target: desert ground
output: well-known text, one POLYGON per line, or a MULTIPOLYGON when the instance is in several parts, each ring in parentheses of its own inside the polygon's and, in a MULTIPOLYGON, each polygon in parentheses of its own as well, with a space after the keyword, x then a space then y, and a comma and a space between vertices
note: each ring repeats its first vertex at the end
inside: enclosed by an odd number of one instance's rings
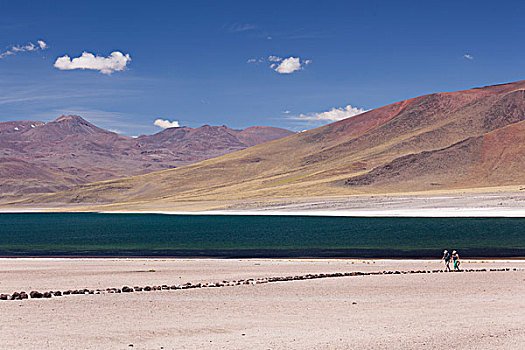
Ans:
POLYGON ((67 211, 130 212, 172 213, 235 214, 249 214, 253 212, 259 215, 279 214, 284 215, 324 215, 347 216, 419 216, 426 217, 439 216, 448 217, 491 216, 525 217, 525 187, 521 186, 498 187, 451 191, 433 191, 398 193, 375 195, 347 195, 310 197, 306 196, 298 197, 232 200, 196 200, 160 201, 148 203, 140 202, 129 204, 116 203, 112 204, 87 206, 82 204, 58 204, 36 205, 32 204, 11 206, 0 204, 0 212, 58 212, 67 211))
MULTIPOLYGON (((5 349, 232 349, 440 349, 521 349, 525 347, 525 260, 464 260, 462 267, 468 269, 517 268, 517 271, 381 275, 356 276, 194 289, 113 294, 73 295, 43 299, 0 301, 0 348, 5 349)), ((37 290, 92 289, 140 285, 179 284, 280 276, 359 271, 402 271, 441 268, 439 260, 305 260, 254 260, 175 259, 163 260, 133 259, 0 259, 0 293, 37 290)))

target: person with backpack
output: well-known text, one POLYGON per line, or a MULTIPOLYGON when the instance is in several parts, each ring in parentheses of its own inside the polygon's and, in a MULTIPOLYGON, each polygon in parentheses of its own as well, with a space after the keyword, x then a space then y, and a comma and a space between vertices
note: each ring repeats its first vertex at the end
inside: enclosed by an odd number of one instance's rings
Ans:
POLYGON ((454 271, 460 271, 460 267, 459 269, 460 264, 459 255, 455 249, 452 253, 452 255, 454 271))
POLYGON ((444 262, 445 266, 444 272, 445 271, 451 271, 450 266, 451 255, 450 254, 447 250, 444 250, 442 259, 440 260, 444 262))

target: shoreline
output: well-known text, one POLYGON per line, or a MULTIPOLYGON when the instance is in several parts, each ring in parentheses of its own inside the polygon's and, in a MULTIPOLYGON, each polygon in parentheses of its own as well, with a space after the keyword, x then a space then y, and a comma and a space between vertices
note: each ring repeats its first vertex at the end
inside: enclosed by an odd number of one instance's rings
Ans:
POLYGON ((331 217, 365 217, 369 218, 380 217, 391 217, 408 218, 412 217, 429 218, 458 218, 462 217, 469 218, 485 217, 520 218, 525 217, 525 209, 508 210, 476 209, 452 209, 446 210, 435 208, 437 209, 393 210, 298 210, 293 211, 283 210, 233 210, 199 211, 195 212, 183 211, 99 211, 96 213, 111 214, 153 214, 176 215, 222 215, 255 216, 259 215, 272 216, 308 216, 331 217))
MULTIPOLYGON (((314 263, 327 262, 346 262, 380 261, 386 263, 390 262, 419 263, 429 263, 442 261, 438 258, 433 259, 425 258, 357 258, 353 257, 349 258, 340 258, 342 257, 332 258, 323 257, 317 258, 263 258, 229 258, 187 257, 108 257, 58 257, 0 257, 0 262, 5 261, 68 261, 72 260, 77 261, 100 261, 123 262, 135 262, 139 261, 156 262, 223 262, 227 261, 232 262, 273 262, 277 263, 282 262, 295 262, 299 263, 308 262, 314 263)), ((470 258, 460 259, 465 263, 504 263, 523 262, 525 259, 525 257, 499 258, 470 258)))
POLYGON ((480 208, 453 208, 445 209, 441 208, 425 209, 407 209, 377 210, 268 210, 264 209, 258 210, 222 210, 188 211, 152 210, 146 211, 135 210, 97 211, 88 211, 62 210, 54 208, 47 209, 0 209, 0 214, 48 213, 55 214, 93 213, 102 214, 147 214, 170 215, 207 215, 212 216, 217 215, 226 216, 230 215, 235 216, 306 216, 329 217, 349 217, 386 218, 390 217, 407 218, 525 218, 525 208, 508 209, 480 208))

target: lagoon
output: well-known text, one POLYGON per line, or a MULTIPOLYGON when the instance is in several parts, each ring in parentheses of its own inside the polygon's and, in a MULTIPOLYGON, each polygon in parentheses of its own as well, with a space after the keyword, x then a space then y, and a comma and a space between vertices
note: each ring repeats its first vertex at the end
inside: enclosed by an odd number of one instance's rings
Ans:
POLYGON ((2 213, 0 217, 0 256, 5 257, 218 257, 225 258, 278 257, 283 258, 294 257, 425 258, 431 257, 440 258, 442 249, 457 249, 463 257, 525 257, 525 218, 422 218, 287 216, 123 214, 89 213, 2 213))

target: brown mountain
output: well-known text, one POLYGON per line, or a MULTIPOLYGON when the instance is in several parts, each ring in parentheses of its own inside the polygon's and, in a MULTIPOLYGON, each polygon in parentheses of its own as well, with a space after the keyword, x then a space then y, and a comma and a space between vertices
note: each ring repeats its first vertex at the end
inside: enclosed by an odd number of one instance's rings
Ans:
POLYGON ((45 193, 68 189, 74 185, 148 173, 154 171, 174 168, 222 155, 293 134, 293 132, 279 128, 265 127, 254 127, 243 130, 236 130, 223 126, 205 126, 197 128, 170 128, 153 135, 145 135, 135 138, 120 135, 100 128, 77 116, 62 116, 53 122, 45 123, 37 121, 13 121, 0 123, 0 196, 7 198, 33 193, 45 193))
POLYGON ((524 142, 525 138, 525 81, 512 83, 447 93, 435 93, 392 104, 319 128, 213 159, 176 169, 101 183, 85 185, 59 194, 34 199, 31 203, 117 203, 122 208, 169 208, 184 201, 224 201, 282 197, 301 197, 441 190, 452 191, 458 189, 525 184, 524 142))

